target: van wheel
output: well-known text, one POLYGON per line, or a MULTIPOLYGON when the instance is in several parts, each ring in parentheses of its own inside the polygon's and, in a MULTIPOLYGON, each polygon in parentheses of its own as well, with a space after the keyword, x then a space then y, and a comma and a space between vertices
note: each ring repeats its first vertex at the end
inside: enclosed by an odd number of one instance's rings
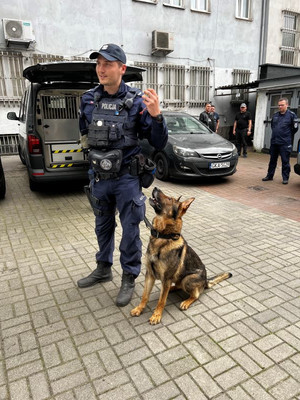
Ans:
POLYGON ((26 162, 24 157, 22 153, 20 145, 18 145, 18 153, 21 161, 25 166, 26 164, 26 162))
POLYGON ((32 181, 29 177, 29 184, 30 190, 34 192, 39 190, 40 188, 40 184, 34 181, 32 181))
POLYGON ((163 153, 157 153, 154 158, 154 162, 156 163, 156 170, 155 174, 157 178, 164 181, 165 180, 169 177, 169 170, 168 163, 166 157, 163 153))

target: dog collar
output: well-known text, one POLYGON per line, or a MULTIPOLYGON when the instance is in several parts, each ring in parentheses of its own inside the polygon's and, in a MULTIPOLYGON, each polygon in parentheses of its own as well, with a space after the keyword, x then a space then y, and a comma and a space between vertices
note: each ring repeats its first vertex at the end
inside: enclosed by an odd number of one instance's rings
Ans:
POLYGON ((168 239, 177 240, 179 239, 181 235, 180 233, 164 234, 163 234, 159 232, 153 228, 151 230, 151 236, 155 237, 156 238, 168 239))
POLYGON ((156 238, 168 239, 177 240, 180 238, 181 234, 179 233, 164 234, 159 232, 155 229, 153 227, 149 220, 148 220, 146 216, 144 216, 144 221, 147 228, 150 229, 151 235, 152 236, 156 238))

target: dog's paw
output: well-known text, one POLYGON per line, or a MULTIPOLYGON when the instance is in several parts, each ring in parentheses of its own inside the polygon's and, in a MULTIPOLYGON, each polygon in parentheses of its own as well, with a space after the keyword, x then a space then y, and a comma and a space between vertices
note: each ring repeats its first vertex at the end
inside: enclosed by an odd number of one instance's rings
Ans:
POLYGON ((180 309, 183 310, 187 310, 189 308, 192 303, 189 299, 184 301, 180 304, 180 309))
POLYGON ((136 307, 135 308, 131 310, 130 314, 132 315, 130 316, 140 316, 143 310, 141 307, 138 306, 136 307))
POLYGON ((151 325, 154 325, 160 323, 162 316, 162 314, 160 313, 152 313, 154 314, 150 317, 149 321, 151 325))

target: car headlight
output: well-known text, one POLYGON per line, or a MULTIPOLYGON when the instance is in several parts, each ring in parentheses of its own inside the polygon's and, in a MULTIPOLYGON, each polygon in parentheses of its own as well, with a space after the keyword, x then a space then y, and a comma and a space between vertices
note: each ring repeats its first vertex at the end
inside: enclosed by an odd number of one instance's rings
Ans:
POLYGON ((233 156, 237 155, 238 152, 236 147, 234 146, 232 153, 233 156))
POLYGON ((183 157, 199 157, 198 153, 195 151, 191 149, 179 147, 180 146, 173 145, 173 150, 176 155, 183 157))

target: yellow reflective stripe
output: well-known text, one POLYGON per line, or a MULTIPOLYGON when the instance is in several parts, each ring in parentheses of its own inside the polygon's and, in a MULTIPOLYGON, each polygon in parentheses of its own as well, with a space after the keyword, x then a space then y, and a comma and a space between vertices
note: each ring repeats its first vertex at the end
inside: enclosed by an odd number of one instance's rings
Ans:
POLYGON ((70 153, 77 152, 81 152, 84 150, 80 149, 72 149, 68 150, 54 150, 51 152, 55 154, 62 153, 70 153))

